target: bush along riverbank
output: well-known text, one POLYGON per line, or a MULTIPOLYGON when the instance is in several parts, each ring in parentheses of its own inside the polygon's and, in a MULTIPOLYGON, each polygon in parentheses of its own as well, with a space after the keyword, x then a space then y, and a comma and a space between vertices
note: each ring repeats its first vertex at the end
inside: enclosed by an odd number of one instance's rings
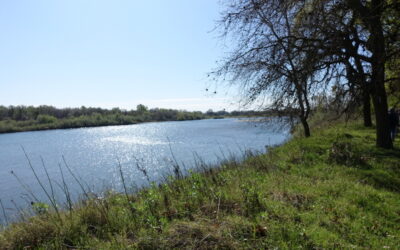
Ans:
POLYGON ((135 110, 125 110, 117 108, 107 109, 87 107, 75 108, 63 108, 61 109, 50 106, 40 106, 36 107, 30 106, 12 106, 6 107, 0 105, 0 133, 5 133, 29 131, 57 129, 119 125, 126 125, 147 122, 170 121, 198 120, 201 119, 218 119, 228 117, 257 117, 274 115, 273 113, 265 111, 236 111, 228 112, 224 110, 215 112, 211 110, 204 113, 199 111, 191 111, 155 108, 150 109, 142 104, 138 104, 135 110))
MULTIPOLYGON (((393 150, 378 149, 375 145, 375 131, 356 124, 345 125, 341 124, 317 131, 309 138, 295 138, 284 145, 270 149, 267 154, 256 156, 249 155, 245 162, 227 161, 215 169, 198 164, 204 170, 200 173, 192 173, 186 177, 181 176, 179 167, 175 166, 175 175, 166 183, 158 185, 153 184, 135 194, 110 192, 103 198, 89 196, 66 211, 57 212, 47 208, 37 210, 37 215, 24 221, 10 225, 0 233, 0 245, 2 249, 35 248, 51 249, 70 248, 111 249, 131 249, 207 248, 253 249, 274 248, 290 249, 300 247, 309 249, 330 248, 348 249, 353 248, 379 249, 383 248, 396 249, 400 244, 400 154, 398 141, 393 150)), ((130 184, 123 182, 125 187, 130 184)))
POLYGON ((169 109, 149 109, 143 105, 138 105, 136 110, 127 111, 116 108, 111 110, 96 108, 73 108, 59 109, 49 106, 30 107, 19 106, 6 108, 0 105, 0 133, 4 133, 28 131, 57 129, 104 126, 115 125, 126 125, 146 122, 165 121, 172 121, 195 120, 204 119, 208 117, 201 112, 195 112, 181 111, 169 109))

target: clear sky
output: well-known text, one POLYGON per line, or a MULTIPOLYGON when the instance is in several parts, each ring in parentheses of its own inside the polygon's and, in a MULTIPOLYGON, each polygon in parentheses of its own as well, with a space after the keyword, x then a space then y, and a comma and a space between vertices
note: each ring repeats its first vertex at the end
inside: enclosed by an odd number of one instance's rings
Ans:
POLYGON ((130 109, 135 108, 139 102, 151 107, 160 107, 193 110, 221 109, 226 108, 230 110, 234 108, 231 103, 232 99, 218 89, 216 96, 204 90, 211 84, 206 74, 216 66, 215 61, 222 57, 222 43, 217 39, 218 34, 212 31, 219 16, 220 6, 217 0, 23 0, 0 1, 0 105, 39 105, 43 104, 64 107, 94 106, 107 108, 118 107, 130 109))

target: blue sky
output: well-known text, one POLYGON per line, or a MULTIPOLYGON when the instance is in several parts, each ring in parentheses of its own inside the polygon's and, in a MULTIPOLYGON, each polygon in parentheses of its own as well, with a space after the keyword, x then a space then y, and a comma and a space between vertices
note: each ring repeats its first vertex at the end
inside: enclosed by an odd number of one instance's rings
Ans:
POLYGON ((14 0, 0 2, 0 105, 39 105, 44 104, 65 107, 93 106, 107 108, 118 107, 130 109, 141 103, 149 106, 192 110, 223 109, 233 109, 232 100, 223 89, 219 89, 216 95, 209 94, 204 90, 211 85, 214 91, 213 84, 207 78, 207 73, 216 66, 215 61, 223 56, 223 47, 216 32, 211 32, 219 16, 220 6, 217 0, 106 0, 14 0))

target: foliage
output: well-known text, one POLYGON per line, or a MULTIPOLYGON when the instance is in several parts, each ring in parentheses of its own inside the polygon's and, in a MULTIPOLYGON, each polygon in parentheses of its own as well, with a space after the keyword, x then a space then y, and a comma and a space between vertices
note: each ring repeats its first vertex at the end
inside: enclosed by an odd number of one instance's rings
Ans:
POLYGON ((42 114, 38 115, 36 119, 39 124, 53 123, 57 122, 57 118, 56 117, 49 115, 45 115, 42 114))
POLYGON ((40 215, 46 214, 49 210, 49 206, 50 207, 48 204, 41 202, 32 202, 32 208, 35 213, 35 214, 40 215))
POLYGON ((37 107, 29 106, 10 106, 8 107, 0 106, 0 133, 50 129, 67 128, 89 127, 113 125, 123 125, 134 124, 143 122, 164 121, 173 121, 194 120, 217 117, 244 116, 261 116, 270 115, 271 113, 259 111, 233 111, 230 113, 226 111, 208 112, 206 114, 199 111, 190 112, 184 110, 162 109, 158 108, 150 109, 141 104, 137 106, 137 110, 122 110, 118 108, 114 108, 110 110, 98 108, 85 108, 87 107, 58 109, 50 106, 41 106, 37 107))

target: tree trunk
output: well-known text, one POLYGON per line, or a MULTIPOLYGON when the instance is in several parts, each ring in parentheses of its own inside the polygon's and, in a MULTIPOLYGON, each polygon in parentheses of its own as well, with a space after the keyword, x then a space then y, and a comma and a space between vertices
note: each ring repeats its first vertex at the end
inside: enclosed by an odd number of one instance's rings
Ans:
POLYGON ((310 137, 311 135, 309 126, 307 120, 303 118, 301 118, 301 122, 303 126, 304 132, 304 136, 306 137, 310 137))
POLYGON ((306 87, 301 85, 300 83, 306 83, 306 80, 303 81, 295 80, 292 82, 294 83, 296 88, 297 100, 300 108, 300 112, 299 117, 301 122, 303 126, 304 132, 305 137, 310 137, 311 135, 309 126, 307 121, 310 109, 309 108, 309 103, 307 98, 306 87))
POLYGON ((371 7, 377 10, 370 19, 370 25, 371 33, 370 37, 371 41, 372 61, 371 65, 372 69, 371 84, 372 98, 374 106, 376 119, 376 146, 384 148, 392 148, 393 146, 390 133, 387 98, 385 87, 385 43, 382 25, 380 18, 382 12, 379 11, 383 1, 376 0, 371 2, 373 3, 371 7))
MULTIPOLYGON (((363 114, 364 126, 366 127, 370 127, 372 126, 371 113, 371 98, 370 94, 371 92, 370 88, 369 83, 366 78, 364 69, 361 62, 360 58, 355 57, 357 58, 353 58, 356 65, 358 75, 356 81, 358 81, 358 84, 361 88, 362 93, 363 109, 363 114)), ((354 52, 355 53, 357 53, 358 48, 358 46, 354 52)))
POLYGON ((388 112, 387 99, 386 101, 385 89, 377 85, 375 92, 373 96, 373 102, 375 111, 376 121, 376 144, 378 147, 387 148, 389 149, 393 147, 392 141, 390 135, 389 121, 388 112))
POLYGON ((362 91, 363 91, 363 116, 364 126, 366 127, 370 127, 372 126, 371 111, 370 95, 368 89, 364 87, 362 91))
POLYGON ((387 98, 385 87, 385 62, 386 58, 385 43, 385 38, 383 34, 383 26, 381 20, 383 13, 383 9, 385 4, 385 0, 371 0, 368 5, 363 1, 348 0, 349 6, 359 14, 362 21, 368 29, 370 34, 369 41, 367 45, 368 50, 371 52, 371 66, 372 70, 370 88, 376 119, 376 146, 384 148, 392 148, 393 144, 390 135, 387 98))

